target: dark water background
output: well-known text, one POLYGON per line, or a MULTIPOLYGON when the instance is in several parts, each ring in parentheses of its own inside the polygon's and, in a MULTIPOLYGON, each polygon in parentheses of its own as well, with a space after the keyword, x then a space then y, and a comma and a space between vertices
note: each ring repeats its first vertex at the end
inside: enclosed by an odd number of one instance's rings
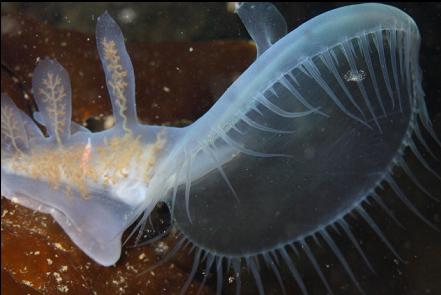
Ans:
MULTIPOLYGON (((47 22, 56 27, 86 32, 95 32, 96 17, 106 10, 116 17, 128 42, 197 41, 204 41, 222 39, 249 39, 248 35, 238 17, 227 9, 227 3, 142 4, 125 3, 56 4, 42 3, 1 3, 2 13, 13 11, 22 13, 47 22)), ((374 233, 362 222, 354 220, 355 233, 363 243, 363 247, 375 269, 377 274, 371 274, 349 243, 339 243, 362 286, 368 294, 404 294, 408 295, 433 294, 441 294, 441 234, 431 229, 411 213, 399 202, 395 200, 392 193, 388 189, 381 195, 386 199, 407 229, 401 229, 394 224, 375 206, 369 210, 406 262, 398 262, 374 233)), ((425 91, 428 108, 436 133, 441 134, 441 3, 390 3, 412 16, 419 27, 422 38, 420 60, 423 71, 423 87, 425 91)), ((338 3, 275 3, 286 19, 290 31, 305 21, 323 12, 348 4, 338 3)), ((325 272, 336 294, 358 294, 336 259, 323 251, 318 257, 319 263, 330 266, 325 272)), ((441 206, 431 201, 403 178, 400 183, 423 214, 441 228, 441 206)), ((418 164, 413 157, 409 155, 409 162, 416 174, 423 178, 429 190, 441 196, 440 184, 418 164)), ((324 290, 319 279, 310 266, 300 267, 306 283, 312 294, 324 294, 324 290)), ((256 293, 252 282, 243 284, 243 294, 252 294, 256 293)), ((274 285, 274 279, 266 274, 263 279, 265 285, 274 285)), ((437 171, 441 171, 439 162, 431 160, 431 164, 437 171)), ((267 288, 268 294, 280 294, 278 288, 271 289, 267 288)), ((291 279, 288 274, 283 275, 289 287, 291 279)), ((437 155, 441 155, 441 150, 432 143, 437 155)), ((235 290, 226 286, 229 293, 235 290)))
MULTIPOLYGON (((231 12, 231 4, 223 3, 108 3, 69 4, 51 3, 1 3, 2 13, 13 12, 18 12, 46 22, 55 27, 90 33, 95 32, 96 17, 106 10, 115 17, 121 27, 127 42, 144 42, 155 43, 165 41, 204 41, 224 39, 250 39, 238 16, 231 12)), ((422 38, 420 60, 424 75, 423 86, 427 96, 427 102, 432 120, 437 121, 441 120, 441 86, 439 80, 441 76, 441 34, 439 30, 441 23, 441 3, 409 2, 392 2, 387 4, 400 8, 412 17, 418 25, 422 38)), ((322 13, 352 3, 340 3, 336 2, 322 3, 289 3, 277 2, 275 4, 285 18, 290 31, 309 19, 322 13)))

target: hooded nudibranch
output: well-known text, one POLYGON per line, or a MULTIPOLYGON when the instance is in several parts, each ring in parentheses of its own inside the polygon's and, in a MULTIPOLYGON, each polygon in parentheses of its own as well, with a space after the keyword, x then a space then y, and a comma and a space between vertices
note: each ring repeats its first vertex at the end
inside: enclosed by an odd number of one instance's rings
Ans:
POLYGON ((329 293, 332 289, 313 252, 312 245, 318 243, 329 248, 355 285, 363 291, 331 232, 336 230, 346 235, 364 260, 371 267, 346 218, 353 213, 362 218, 391 250, 395 251, 365 207, 374 202, 394 218, 377 191, 387 185, 404 204, 428 225, 436 228, 410 201, 391 172, 397 166, 429 197, 436 199, 421 183, 406 163, 403 155, 408 149, 435 178, 441 179, 422 154, 421 149, 431 153, 427 137, 434 143, 441 144, 432 127, 425 104, 418 61, 420 37, 415 21, 399 9, 381 4, 364 4, 342 7, 317 16, 288 34, 285 20, 272 4, 264 3, 237 4, 236 11, 257 46, 257 59, 226 91, 210 110, 193 124, 182 128, 141 125, 136 118, 134 72, 119 26, 106 12, 98 19, 96 34, 98 51, 104 70, 116 124, 111 129, 94 133, 71 121, 71 93, 69 75, 60 64, 50 58, 40 61, 33 75, 33 93, 38 109, 32 119, 18 109, 6 93, 1 95, 1 194, 21 204, 52 215, 79 248, 98 263, 108 266, 117 262, 121 254, 121 238, 124 231, 139 218, 134 230, 142 231, 151 212, 158 202, 165 202, 170 210, 173 224, 181 234, 169 257, 190 244, 194 252, 194 265, 182 290, 185 294, 201 263, 207 273, 214 270, 217 275, 217 292, 221 293, 224 273, 236 273, 237 293, 241 291, 240 272, 246 270, 254 277, 259 294, 264 294, 259 265, 265 265, 280 283, 282 292, 286 293, 279 270, 282 265, 288 269, 303 294, 309 293, 292 257, 301 253, 307 257, 329 293), (34 121, 44 126, 47 132, 46 137, 34 121))

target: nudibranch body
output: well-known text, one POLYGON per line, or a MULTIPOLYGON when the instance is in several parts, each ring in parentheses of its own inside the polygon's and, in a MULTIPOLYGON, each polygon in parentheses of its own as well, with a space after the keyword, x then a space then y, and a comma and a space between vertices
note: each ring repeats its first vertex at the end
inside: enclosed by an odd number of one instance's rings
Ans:
POLYGON ((53 60, 45 59, 40 61, 33 75, 33 92, 39 111, 34 114, 34 119, 48 130, 46 138, 34 121, 18 109, 6 94, 2 94, 1 102, 2 146, 2 195, 9 197, 28 207, 51 214, 81 249, 98 262, 104 265, 111 265, 119 259, 121 248, 121 236, 125 229, 142 213, 146 206, 154 206, 157 201, 153 198, 148 202, 148 190, 158 164, 170 152, 171 144, 177 135, 177 128, 156 126, 143 126, 137 122, 135 105, 133 68, 124 46, 123 37, 116 24, 107 14, 101 18, 97 31, 97 41, 113 107, 115 126, 110 130, 94 133, 71 121, 71 94, 69 76, 62 66, 53 60))
POLYGON ((105 131, 93 133, 71 121, 69 74, 55 61, 42 59, 33 74, 33 92, 39 111, 33 119, 44 126, 49 136, 44 136, 35 122, 17 108, 7 96, 2 94, 2 194, 26 206, 51 214, 80 248, 101 265, 111 265, 120 258, 122 233, 140 217, 135 229, 142 231, 152 209, 160 201, 168 203, 174 224, 182 235, 171 255, 190 242, 195 250, 193 268, 182 290, 186 290, 203 260, 207 273, 214 269, 217 274, 217 286, 220 293, 224 268, 235 271, 239 293, 241 269, 245 266, 254 278, 260 295, 265 292, 259 272, 259 260, 274 272, 285 293, 278 267, 283 262, 304 294, 309 293, 292 257, 302 252, 309 260, 330 294, 331 288, 312 250, 314 242, 327 245, 357 287, 362 289, 330 231, 337 228, 348 237, 367 264, 371 267, 346 218, 350 213, 359 215, 395 254, 395 251, 365 207, 368 198, 382 207, 393 216, 376 190, 387 184, 405 205, 431 227, 435 227, 409 200, 391 172, 397 166, 429 197, 435 199, 434 194, 422 184, 405 162, 404 153, 408 148, 429 172, 440 178, 420 152, 421 147, 432 153, 422 130, 431 135, 433 141, 441 145, 429 119, 421 86, 421 72, 418 62, 420 36, 414 21, 402 11, 386 5, 368 4, 343 7, 318 16, 288 34, 284 19, 273 5, 265 3, 243 4, 237 6, 237 12, 257 46, 257 59, 229 88, 207 113, 191 125, 183 128, 141 125, 136 119, 134 72, 119 27, 107 13, 98 18, 96 40, 112 103, 115 126, 105 131))

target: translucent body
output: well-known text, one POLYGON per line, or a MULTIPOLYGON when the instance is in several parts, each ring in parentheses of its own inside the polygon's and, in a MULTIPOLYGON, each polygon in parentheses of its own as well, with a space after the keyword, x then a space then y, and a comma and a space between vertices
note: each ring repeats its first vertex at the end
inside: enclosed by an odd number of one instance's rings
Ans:
POLYGON ((69 77, 60 64, 50 60, 43 60, 34 72, 33 89, 39 112, 33 115, 35 120, 47 127, 48 137, 44 136, 32 120, 18 110, 6 95, 2 95, 2 194, 26 206, 52 214, 76 244, 99 264, 111 265, 119 259, 121 248, 121 235, 138 217, 143 216, 135 228, 143 229, 146 219, 157 202, 166 200, 171 210, 174 223, 183 234, 177 249, 189 240, 197 248, 191 280, 204 253, 208 272, 214 264, 220 278, 225 257, 238 273, 244 260, 255 278, 260 292, 256 258, 259 254, 272 269, 278 255, 287 265, 304 293, 305 288, 285 248, 299 242, 327 287, 327 283, 309 250, 306 238, 321 236, 340 260, 353 281, 357 283, 342 255, 326 230, 327 226, 339 223, 365 258, 343 217, 350 212, 357 211, 389 246, 378 228, 360 205, 383 182, 387 182, 406 205, 419 216, 418 211, 412 206, 391 177, 391 169, 398 165, 406 167, 401 153, 408 146, 427 168, 413 142, 412 134, 421 135, 417 121, 435 138, 424 103, 418 57, 420 36, 413 20, 398 9, 380 4, 367 4, 344 7, 318 16, 285 36, 286 23, 272 4, 243 4, 236 10, 259 49, 257 60, 240 76, 205 115, 188 127, 180 128, 140 125, 136 117, 134 74, 119 28, 110 16, 105 14, 99 18, 97 26, 97 46, 104 69, 116 125, 107 131, 92 133, 71 122, 69 77))
POLYGON ((169 151, 178 136, 178 128, 154 126, 144 126, 137 123, 134 92, 134 76, 132 67, 123 42, 123 37, 117 25, 108 15, 103 15, 97 27, 97 42, 105 72, 116 123, 113 128, 102 132, 92 133, 83 127, 71 122, 71 97, 69 76, 62 66, 55 61, 46 59, 40 62, 34 72, 33 79, 34 96, 39 109, 34 115, 35 120, 47 128, 48 137, 45 137, 35 123, 17 108, 6 94, 2 94, 2 176, 1 187, 3 195, 27 207, 51 214, 76 244, 87 254, 99 263, 105 265, 111 265, 119 259, 121 251, 121 237, 124 231, 145 210, 151 210, 157 202, 158 195, 153 193, 152 197, 148 194, 150 183, 157 165, 169 151))
POLYGON ((213 150, 232 145, 227 141, 234 141, 238 148, 232 150, 240 153, 222 167, 239 197, 239 203, 217 171, 212 172, 191 186, 189 213, 197 222, 189 222, 185 198, 178 198, 174 213, 178 226, 198 246, 225 256, 243 256, 271 250, 276 245, 299 240, 338 220, 364 200, 387 174, 390 163, 406 141, 412 114, 411 107, 421 103, 422 98, 414 95, 418 81, 411 73, 418 72, 418 56, 419 36, 415 25, 409 17, 396 9, 380 5, 363 5, 344 8, 326 13, 297 28, 267 50, 226 92, 216 105, 193 126, 195 134, 212 133, 213 150), (368 74, 366 79, 359 81, 345 81, 344 74, 351 70, 365 70, 368 74), (275 105, 292 115, 266 107, 270 103, 275 105), (265 130, 250 123, 244 118, 272 129, 265 130), (383 70, 391 74, 389 80, 384 79, 383 70), (229 224, 222 224, 227 219, 229 224), (250 151, 262 153, 257 155, 250 151))

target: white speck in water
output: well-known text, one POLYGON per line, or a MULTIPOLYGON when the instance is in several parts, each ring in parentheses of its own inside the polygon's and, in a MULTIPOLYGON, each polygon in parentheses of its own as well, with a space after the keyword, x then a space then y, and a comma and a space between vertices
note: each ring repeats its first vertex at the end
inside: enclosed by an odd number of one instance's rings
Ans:
POLYGON ((58 285, 57 287, 58 291, 62 292, 63 293, 67 293, 69 290, 68 286, 64 285, 58 285))
POLYGON ((162 242, 161 241, 155 249, 155 252, 159 254, 162 253, 166 252, 169 248, 169 247, 166 243, 162 242))
POLYGON ((228 283, 231 284, 235 281, 235 278, 233 276, 229 276, 228 279, 228 283))
POLYGON ((344 75, 344 79, 348 82, 358 82, 364 80, 366 77, 366 75, 365 71, 361 70, 355 70, 357 71, 350 70, 344 75))
POLYGON ((170 92, 170 88, 166 86, 164 86, 163 89, 164 92, 169 93, 170 92))
POLYGON ((22 280, 22 283, 30 287, 34 286, 33 285, 33 283, 29 281, 25 280, 22 280))
POLYGON ((134 21, 136 19, 137 15, 136 11, 132 8, 125 8, 121 10, 118 16, 119 20, 124 23, 130 23, 134 21))
POLYGON ((55 278, 56 282, 59 283, 63 280, 60 274, 56 272, 54 272, 52 273, 55 278))
POLYGON ((67 249, 63 247, 64 246, 60 243, 53 243, 53 246, 57 249, 62 251, 67 252, 67 249))
POLYGON ((194 48, 193 47, 189 47, 188 51, 189 49, 189 52, 193 52, 194 50, 194 48))

